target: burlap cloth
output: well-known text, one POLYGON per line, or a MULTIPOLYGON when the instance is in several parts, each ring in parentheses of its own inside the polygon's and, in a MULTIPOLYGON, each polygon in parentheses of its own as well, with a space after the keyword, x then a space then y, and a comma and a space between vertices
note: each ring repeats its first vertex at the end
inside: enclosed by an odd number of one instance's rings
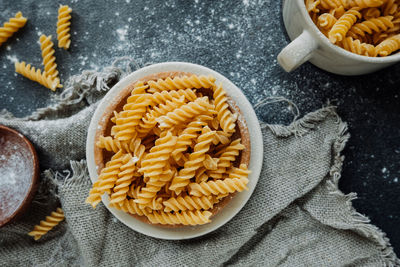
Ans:
POLYGON ((264 151, 263 169, 254 194, 242 211, 223 227, 203 237, 184 241, 169 241, 156 239, 137 233, 116 220, 101 203, 95 211, 84 202, 91 185, 84 160, 86 131, 97 102, 106 91, 122 77, 120 68, 110 67, 101 72, 85 72, 78 76, 71 77, 63 94, 59 97, 58 104, 38 111, 25 119, 17 119, 5 111, 0 114, 0 123, 19 130, 33 142, 39 153, 42 169, 52 168, 42 173, 39 191, 27 213, 18 221, 0 229, 0 266, 215 266, 224 265, 247 266, 394 266, 400 263, 384 233, 369 223, 368 219, 355 211, 351 203, 356 194, 344 195, 338 188, 343 158, 341 153, 349 137, 346 124, 336 114, 334 107, 329 106, 309 114, 287 126, 262 124, 264 151), (26 233, 60 203, 67 219, 37 242, 26 233))

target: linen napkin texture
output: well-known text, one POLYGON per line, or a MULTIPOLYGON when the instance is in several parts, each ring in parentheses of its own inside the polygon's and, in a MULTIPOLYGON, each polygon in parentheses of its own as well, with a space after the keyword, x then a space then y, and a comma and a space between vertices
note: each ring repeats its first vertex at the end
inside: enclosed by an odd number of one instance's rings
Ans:
POLYGON ((251 266, 399 266, 400 262, 385 235, 352 207, 351 201, 355 198, 355 194, 344 195, 338 188, 343 159, 341 153, 349 137, 346 124, 337 115, 334 107, 329 106, 306 115, 287 126, 262 124, 264 148, 263 166, 259 181, 251 198, 243 209, 228 223, 214 232, 198 238, 181 241, 170 241, 157 239, 135 232, 120 222, 101 204, 94 210, 85 200, 91 187, 85 160, 85 144, 88 125, 99 100, 125 73, 117 67, 112 66, 100 72, 86 71, 69 79, 66 88, 54 106, 42 109, 25 118, 16 118, 6 111, 0 112, 0 123, 18 130, 32 141, 38 152, 42 169, 49 169, 42 173, 39 189, 30 208, 19 220, 0 229, 0 266, 251 266), (62 205, 66 220, 37 241, 26 234, 58 205, 62 205))

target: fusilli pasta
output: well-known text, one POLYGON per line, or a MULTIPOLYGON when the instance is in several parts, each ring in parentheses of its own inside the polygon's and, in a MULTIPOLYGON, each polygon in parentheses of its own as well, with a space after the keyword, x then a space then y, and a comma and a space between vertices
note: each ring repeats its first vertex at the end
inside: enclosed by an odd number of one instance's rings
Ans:
POLYGON ((387 56, 396 51, 400 49, 400 34, 395 35, 381 42, 376 48, 377 53, 381 56, 387 56))
POLYGON ((33 81, 35 81, 49 89, 53 91, 55 91, 59 84, 59 79, 57 78, 54 79, 46 74, 47 73, 42 73, 40 69, 37 69, 29 64, 28 65, 23 61, 21 62, 16 62, 15 65, 15 70, 16 72, 33 81))
POLYGON ((198 210, 194 211, 189 211, 178 213, 168 213, 161 211, 156 211, 152 213, 146 215, 150 222, 154 224, 167 224, 172 225, 176 224, 191 225, 201 225, 210 222, 210 217, 212 213, 208 211, 203 211, 198 210))
POLYGON ((191 183, 188 185, 189 189, 189 194, 195 196, 199 197, 203 196, 216 195, 237 192, 235 191, 242 192, 243 190, 247 190, 248 179, 246 177, 242 178, 228 178, 221 180, 203 182, 199 184, 197 183, 191 183))
POLYGON ((190 196, 180 196, 176 197, 173 197, 163 202, 164 206, 165 206, 164 211, 167 212, 173 211, 178 212, 178 211, 195 210, 202 210, 200 209, 207 210, 212 209, 213 205, 216 203, 216 199, 211 196, 204 196, 200 197, 190 196))
POLYGON ((68 49, 70 46, 71 41, 70 38, 70 29, 71 21, 70 23, 72 9, 67 5, 60 5, 58 12, 57 31, 58 47, 61 48, 68 49))
POLYGON ((45 220, 41 220, 39 224, 34 226, 34 228, 30 233, 29 231, 28 235, 33 236, 35 241, 39 239, 48 232, 56 226, 62 221, 64 220, 64 213, 62 209, 57 207, 56 211, 51 212, 50 216, 46 216, 45 220))
POLYGON ((196 144, 194 148, 194 152, 189 155, 189 160, 184 164, 184 168, 180 170, 177 176, 173 178, 171 185, 168 189, 173 190, 178 194, 182 191, 184 187, 188 185, 190 181, 190 179, 194 177, 197 169, 198 169, 202 166, 205 159, 205 155, 209 150, 215 134, 215 131, 211 131, 211 129, 207 126, 205 126, 202 131, 201 135, 197 139, 196 144))
POLYGON ((182 77, 176 77, 172 79, 170 78, 164 79, 160 79, 156 81, 149 81, 148 83, 151 89, 155 92, 159 92, 165 90, 169 90, 190 89, 194 88, 198 89, 203 88, 211 88, 214 86, 215 78, 211 77, 212 76, 207 77, 202 75, 201 76, 193 75, 189 77, 186 76, 182 77))
POLYGON ((222 86, 222 84, 220 84, 215 88, 213 96, 215 101, 215 109, 217 112, 217 117, 219 121, 220 125, 224 132, 229 133, 231 133, 235 131, 235 119, 229 108, 225 91, 222 86))
POLYGON ((9 19, 9 21, 4 23, 2 28, 1 26, 0 29, 0 46, 7 41, 8 37, 9 38, 16 32, 21 28, 24 27, 27 21, 27 18, 23 17, 22 12, 17 12, 19 13, 16 13, 15 17, 9 19))
MULTIPOLYGON (((58 74, 57 65, 55 61, 56 59, 54 55, 55 51, 53 48, 54 44, 51 40, 52 36, 51 35, 49 36, 41 35, 39 39, 41 46, 43 63, 44 67, 44 72, 48 75, 52 77, 54 79, 58 79, 58 74)), ((62 87, 62 85, 58 83, 58 87, 62 87)))
POLYGON ((361 16, 360 12, 355 9, 350 9, 341 17, 336 22, 331 29, 328 34, 329 36, 329 40, 333 43, 339 42, 339 41, 343 40, 347 33, 350 29, 356 22, 357 18, 361 18, 361 16))

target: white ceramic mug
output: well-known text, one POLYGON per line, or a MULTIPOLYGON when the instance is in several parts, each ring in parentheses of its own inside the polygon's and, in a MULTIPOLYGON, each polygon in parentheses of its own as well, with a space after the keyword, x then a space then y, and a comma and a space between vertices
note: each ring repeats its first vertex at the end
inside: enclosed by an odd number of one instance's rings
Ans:
POLYGON ((370 73, 389 66, 400 61, 400 53, 384 57, 371 57, 363 56, 352 53, 333 44, 326 37, 316 26, 307 12, 304 0, 285 0, 283 4, 283 19, 288 34, 292 42, 282 50, 278 56, 278 63, 288 72, 292 71, 308 60, 313 64, 322 69, 332 73, 344 75, 358 75, 370 73))

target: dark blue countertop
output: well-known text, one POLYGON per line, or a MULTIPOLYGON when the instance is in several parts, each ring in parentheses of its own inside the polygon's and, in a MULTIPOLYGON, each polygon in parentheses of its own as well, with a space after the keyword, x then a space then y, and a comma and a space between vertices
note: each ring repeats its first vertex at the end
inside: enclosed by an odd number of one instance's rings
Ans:
MULTIPOLYGON (((72 48, 68 51, 56 49, 58 68, 62 80, 85 69, 100 69, 111 64, 114 59, 120 56, 130 56, 140 64, 170 61, 185 61, 203 65, 222 73, 242 89, 252 104, 271 96, 283 96, 292 100, 298 105, 302 114, 318 109, 329 101, 338 106, 338 113, 349 125, 351 138, 344 152, 346 158, 340 185, 344 192, 356 192, 359 198, 353 202, 358 211, 368 216, 372 222, 386 232, 398 255, 400 254, 400 142, 400 64, 370 75, 355 77, 346 77, 329 74, 307 63, 291 74, 285 73, 277 64, 276 55, 289 42, 281 18, 281 2, 269 0, 259 1, 248 0, 240 1, 136 1, 132 0, 118 1, 62 1, 73 8, 72 33, 72 48)), ((14 73, 13 60, 23 60, 41 68, 41 53, 38 42, 40 33, 56 35, 58 1, 1 0, 0 21, 6 21, 20 9, 29 20, 27 25, 4 45, 0 47, 0 109, 6 108, 18 116, 23 116, 38 108, 53 102, 53 92, 14 73)), ((270 123, 287 123, 291 121, 290 113, 284 104, 276 104, 263 113, 262 119, 270 123)))

